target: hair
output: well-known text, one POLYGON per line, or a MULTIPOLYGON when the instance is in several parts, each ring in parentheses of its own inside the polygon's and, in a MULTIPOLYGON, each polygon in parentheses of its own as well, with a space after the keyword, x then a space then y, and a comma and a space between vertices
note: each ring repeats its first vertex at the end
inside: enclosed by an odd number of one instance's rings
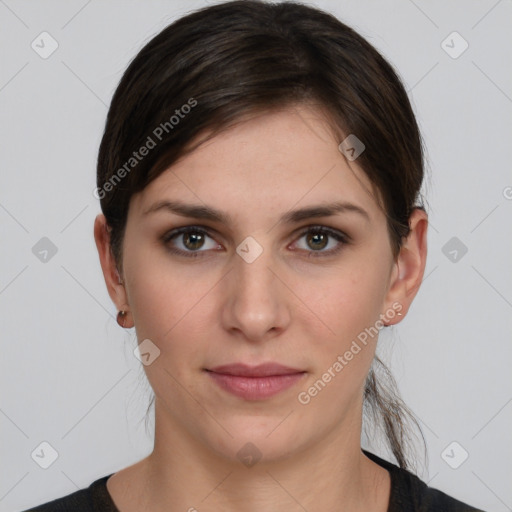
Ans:
MULTIPOLYGON (((270 3, 258 0, 228 2, 203 8, 174 21, 146 44, 129 64, 112 98, 98 155, 96 192, 109 227, 111 249, 118 268, 122 273, 122 248, 130 199, 181 158, 222 131, 251 116, 299 105, 312 105, 323 113, 338 141, 354 133, 366 147, 356 162, 368 178, 386 216, 393 257, 398 257, 403 240, 410 233, 409 218, 415 208, 425 208, 418 203, 424 175, 423 142, 407 93, 397 73, 376 49, 354 30, 329 13, 296 2, 270 3)), ((364 403, 383 424, 388 444, 400 467, 410 468, 406 446, 409 436, 405 420, 410 417, 421 432, 417 422, 398 396, 394 379, 376 356, 365 385, 364 403), (385 370, 386 386, 377 379, 375 365, 385 370)))

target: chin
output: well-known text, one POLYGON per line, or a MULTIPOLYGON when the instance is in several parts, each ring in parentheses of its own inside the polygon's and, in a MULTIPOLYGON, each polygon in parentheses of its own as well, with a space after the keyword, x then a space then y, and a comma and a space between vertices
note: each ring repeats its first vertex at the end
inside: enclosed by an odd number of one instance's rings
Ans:
POLYGON ((206 434, 208 438, 206 442, 214 452, 231 462, 241 463, 249 467, 257 464, 274 463, 285 460, 308 444, 308 437, 303 422, 301 426, 291 419, 293 413, 287 418, 288 413, 274 416, 238 416, 229 421, 225 420, 222 424, 233 437, 231 437, 223 430, 216 429, 218 436, 211 437, 212 429, 206 434))

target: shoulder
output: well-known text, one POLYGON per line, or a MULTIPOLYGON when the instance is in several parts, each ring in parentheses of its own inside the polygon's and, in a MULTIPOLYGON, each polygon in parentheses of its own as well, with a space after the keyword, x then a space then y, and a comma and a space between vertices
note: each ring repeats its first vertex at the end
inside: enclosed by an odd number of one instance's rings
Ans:
POLYGON ((90 496, 90 493, 88 489, 83 489, 65 496, 23 511, 24 512, 63 512, 71 510, 75 510, 78 512, 94 511, 90 496))
POLYGON ((480 510, 454 498, 439 490, 430 487, 414 474, 391 463, 382 459, 371 453, 363 451, 369 458, 389 471, 391 476, 391 492, 388 512, 484 512, 480 510))
POLYGON ((112 475, 107 475, 96 480, 87 488, 79 490, 65 496, 23 511, 24 512, 67 512, 71 510, 74 512, 119 512, 115 507, 106 488, 106 481, 112 475))
MULTIPOLYGON (((424 512, 484 512, 480 510, 454 498, 439 490, 430 487, 415 475, 403 469, 398 469, 400 474, 395 495, 396 510, 402 510, 424 512)), ((395 509, 390 507, 392 512, 395 509)))

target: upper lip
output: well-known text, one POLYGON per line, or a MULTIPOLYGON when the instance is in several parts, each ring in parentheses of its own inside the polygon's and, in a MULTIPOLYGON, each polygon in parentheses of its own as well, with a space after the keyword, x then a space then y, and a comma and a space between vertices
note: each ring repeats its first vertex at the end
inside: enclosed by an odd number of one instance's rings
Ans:
POLYGON ((218 373, 236 376, 253 377, 261 377, 302 373, 305 371, 298 369, 285 366, 278 363, 266 363, 254 366, 241 363, 236 363, 232 364, 227 364, 208 369, 206 370, 218 373))

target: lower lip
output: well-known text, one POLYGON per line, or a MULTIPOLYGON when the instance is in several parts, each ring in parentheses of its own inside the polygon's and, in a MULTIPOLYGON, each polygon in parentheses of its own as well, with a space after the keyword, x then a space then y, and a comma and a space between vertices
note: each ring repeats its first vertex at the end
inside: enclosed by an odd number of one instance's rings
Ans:
POLYGON ((211 378, 223 389, 241 398, 248 400, 259 400, 269 398, 291 387, 304 377, 304 372, 300 373, 259 377, 253 377, 237 376, 212 372, 213 371, 207 371, 211 378))

